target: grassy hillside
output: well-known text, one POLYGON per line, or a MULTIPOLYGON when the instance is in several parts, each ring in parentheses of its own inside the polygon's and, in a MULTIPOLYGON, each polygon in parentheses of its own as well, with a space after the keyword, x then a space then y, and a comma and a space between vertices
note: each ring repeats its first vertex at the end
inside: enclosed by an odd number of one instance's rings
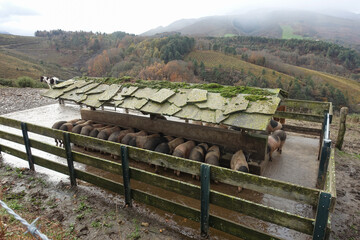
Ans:
MULTIPOLYGON (((282 64, 280 73, 271 69, 263 67, 240 60, 238 56, 234 56, 226 55, 220 52, 210 51, 192 51, 187 57, 188 60, 196 59, 199 62, 203 62, 206 68, 213 68, 221 66, 222 68, 243 71, 246 73, 250 72, 256 76, 266 78, 271 84, 276 86, 276 80, 281 76, 281 82, 286 84, 284 86, 295 80, 295 77, 299 78, 302 83, 300 84, 303 88, 307 86, 307 79, 311 78, 318 87, 330 85, 344 93, 344 95, 348 97, 350 103, 355 105, 360 102, 360 83, 350 79, 330 74, 304 68, 287 64, 282 64)), ((319 93, 321 89, 315 89, 319 93)))
POLYGON ((275 84, 276 81, 280 76, 282 81, 287 83, 294 79, 294 77, 275 71, 269 68, 263 67, 253 64, 247 62, 239 59, 239 57, 224 54, 220 52, 210 51, 193 51, 188 55, 186 59, 189 60, 195 59, 198 62, 203 62, 206 67, 210 68, 219 67, 220 64, 222 68, 229 69, 233 69, 239 71, 243 71, 246 73, 250 72, 256 76, 262 76, 268 80, 272 83, 275 84))
POLYGON ((303 39, 303 37, 299 35, 294 34, 294 32, 293 28, 289 25, 281 25, 282 31, 282 39, 303 39))

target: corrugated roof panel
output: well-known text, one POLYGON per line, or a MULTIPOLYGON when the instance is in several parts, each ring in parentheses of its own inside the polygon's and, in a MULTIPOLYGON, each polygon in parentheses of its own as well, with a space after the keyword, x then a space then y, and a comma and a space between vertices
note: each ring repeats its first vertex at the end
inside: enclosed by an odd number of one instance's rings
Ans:
POLYGON ((188 95, 187 96, 187 102, 189 103, 202 102, 207 100, 207 90, 199 89, 192 89, 188 95))
POLYGON ((99 96, 99 101, 108 101, 113 97, 114 97, 121 87, 121 85, 113 84, 112 83, 108 89, 99 96))
POLYGON ((146 88, 142 88, 144 89, 139 89, 134 93, 130 96, 133 96, 137 98, 141 98, 148 99, 150 98, 158 92, 158 89, 146 88))
POLYGON ((233 113, 225 120, 222 123, 229 125, 247 129, 257 130, 261 130, 262 131, 266 130, 266 127, 272 116, 272 115, 255 114, 239 113, 233 113))
POLYGON ((246 110, 247 107, 249 103, 249 100, 246 100, 243 95, 238 95, 238 96, 231 99, 228 105, 226 105, 225 109, 223 113, 223 114, 227 115, 232 113, 246 110))
POLYGON ((178 107, 182 107, 186 105, 187 103, 187 96, 190 92, 192 90, 186 89, 180 89, 177 93, 168 99, 168 102, 175 104, 178 107))
POLYGON ((275 114, 277 108, 281 100, 279 97, 273 96, 267 96, 268 100, 261 100, 255 101, 250 102, 248 107, 245 112, 248 113, 254 113, 271 114, 275 114))
POLYGON ((146 99, 138 99, 134 97, 128 97, 124 99, 122 104, 119 105, 119 107, 127 108, 136 110, 141 108, 146 104, 148 100, 146 99))
POLYGON ((161 89, 152 96, 150 97, 150 101, 151 100, 158 103, 162 103, 175 94, 175 92, 169 89, 161 89))
POLYGON ((67 86, 71 85, 76 81, 72 79, 69 79, 69 80, 62 82, 53 86, 53 89, 58 89, 67 87, 67 86))
POLYGON ((220 95, 220 93, 214 93, 208 92, 207 97, 207 101, 194 104, 197 106, 201 109, 205 109, 220 110, 224 110, 224 109, 229 102, 229 99, 225 98, 220 95))

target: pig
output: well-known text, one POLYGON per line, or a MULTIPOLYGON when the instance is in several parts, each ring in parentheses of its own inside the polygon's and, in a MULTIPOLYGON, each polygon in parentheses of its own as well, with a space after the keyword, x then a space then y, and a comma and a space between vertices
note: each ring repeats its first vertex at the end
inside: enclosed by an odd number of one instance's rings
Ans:
POLYGON ((136 133, 129 133, 124 136, 121 141, 122 145, 123 144, 129 145, 129 143, 134 137, 139 136, 145 136, 148 134, 144 131, 140 131, 136 133))
MULTIPOLYGON (((184 158, 188 158, 192 149, 196 146, 195 142, 193 141, 188 141, 186 142, 181 144, 176 147, 173 153, 173 156, 184 158)), ((178 176, 180 176, 180 171, 176 170, 174 170, 174 173, 178 176)))
POLYGON ((159 114, 150 114, 150 119, 153 120, 159 120, 157 119, 163 120, 167 120, 166 117, 159 114))
POLYGON ((114 132, 122 130, 119 128, 121 127, 115 126, 114 127, 102 129, 97 136, 97 138, 104 140, 108 140, 109 136, 114 132))
MULTIPOLYGON (((60 129, 60 127, 64 124, 68 122, 64 121, 57 121, 59 122, 55 122, 52 126, 52 129, 60 129)), ((61 146, 61 141, 60 139, 56 139, 55 137, 55 142, 57 147, 59 143, 61 146)))
MULTIPOLYGON (((108 141, 120 143, 122 139, 125 135, 129 133, 133 133, 134 131, 135 130, 131 128, 129 129, 123 130, 119 130, 114 132, 109 136, 108 141)), ((118 156, 114 155, 112 155, 110 156, 114 159, 118 159, 118 156)))
POLYGON ((266 131, 269 133, 274 132, 274 131, 282 129, 282 124, 272 119, 271 119, 268 125, 267 126, 266 131))
POLYGON ((139 136, 134 136, 130 138, 129 144, 130 146, 134 146, 140 148, 144 148, 144 146, 149 140, 161 136, 158 134, 151 134, 153 135, 139 136))
POLYGON ((106 128, 109 128, 113 126, 105 126, 103 127, 95 127, 89 134, 90 137, 92 137, 96 138, 100 131, 106 128))
MULTIPOLYGON (((176 138, 168 142, 165 142, 161 143, 153 150, 156 152, 165 153, 163 154, 168 154, 172 155, 175 148, 179 145, 185 142, 183 138, 176 138)), ((155 166, 155 172, 158 172, 158 166, 155 166)), ((165 172, 167 169, 165 166, 164 168, 165 172)))
MULTIPOLYGON (((231 159, 230 166, 232 170, 239 171, 247 173, 249 173, 249 167, 248 165, 246 156, 242 150, 240 150, 235 153, 235 155, 234 153, 231 159)), ((242 191, 242 187, 240 186, 238 186, 238 192, 240 192, 242 191)))
POLYGON ((134 129, 130 128, 125 130, 120 131, 118 136, 117 137, 116 142, 121 143, 122 139, 129 133, 134 133, 135 131, 134 129))
MULTIPOLYGON (((209 148, 206 154, 205 159, 205 163, 216 166, 219 166, 220 158, 220 150, 218 146, 214 145, 213 146, 209 148)), ((216 183, 218 183, 218 181, 216 180, 213 181, 216 183)))
POLYGON ((268 138, 267 153, 269 153, 269 161, 272 161, 272 154, 275 150, 279 149, 281 141, 280 140, 279 136, 275 135, 274 137, 274 135, 270 135, 268 138))
MULTIPOLYGON (((192 160, 200 162, 204 162, 206 153, 207 153, 209 147, 208 146, 206 143, 201 143, 192 149, 189 155, 189 159, 192 160)), ((199 180, 199 176, 196 176, 197 180, 199 180)), ((195 177, 195 175, 192 175, 193 180, 195 177)))
POLYGON ((277 150, 281 155, 282 151, 282 148, 286 140, 286 132, 282 130, 276 130, 272 135, 274 136, 278 136, 280 140, 280 145, 277 150))
POLYGON ((217 145, 213 145, 213 146, 209 148, 205 156, 205 163, 217 166, 219 166, 220 154, 220 150, 218 146, 217 145))
POLYGON ((90 125, 94 122, 91 120, 89 120, 80 124, 77 124, 81 121, 78 121, 74 127, 73 126, 72 133, 80 134, 82 128, 87 125, 90 125))

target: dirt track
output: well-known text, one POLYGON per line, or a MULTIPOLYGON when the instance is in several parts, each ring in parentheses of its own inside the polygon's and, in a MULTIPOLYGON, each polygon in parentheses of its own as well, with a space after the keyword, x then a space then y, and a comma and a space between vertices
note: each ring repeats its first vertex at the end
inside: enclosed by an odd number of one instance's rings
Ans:
MULTIPOLYGON (((46 201, 54 201, 58 207, 54 208, 35 208, 36 213, 52 220, 60 221, 66 229, 76 222, 74 230, 80 239, 118 239, 114 236, 122 236, 122 239, 132 238, 131 234, 139 234, 140 239, 182 239, 187 238, 173 227, 165 218, 163 222, 156 222, 149 212, 141 212, 140 208, 131 210, 120 208, 123 203, 121 199, 111 195, 106 195, 100 190, 101 194, 95 196, 93 191, 88 191, 92 187, 82 185, 77 189, 70 189, 67 183, 59 184, 47 184, 46 188, 40 185, 26 191, 28 197, 23 198, 26 204, 32 204, 31 200, 35 195, 46 201), (78 219, 77 216, 83 214, 82 210, 75 212, 80 204, 88 206, 91 210, 84 213, 84 218, 78 219), (149 227, 141 226, 141 222, 151 223, 149 227), (103 227, 96 227, 97 222, 103 227), (160 229, 167 229, 161 234, 160 229), (112 206, 110 212, 108 206, 112 206)), ((342 239, 355 240, 360 239, 360 144, 360 123, 350 123, 345 138, 344 151, 336 151, 337 204, 332 217, 332 232, 331 239, 342 239)), ((37 107, 48 104, 55 103, 56 101, 41 97, 38 93, 45 90, 34 89, 0 88, 0 115, 16 111, 37 107)), ((15 171, 2 166, 0 170, 1 175, 0 186, 12 186, 16 185, 23 190, 29 183, 31 177, 26 170, 22 170, 24 175, 29 177, 21 178, 5 173, 15 171)), ((333 143, 336 139, 337 127, 336 117, 331 129, 333 143)), ((196 239, 197 235, 187 233, 196 239)), ((17 189, 12 187, 8 191, 14 191, 17 189)), ((39 178, 46 178, 40 174, 39 178)))

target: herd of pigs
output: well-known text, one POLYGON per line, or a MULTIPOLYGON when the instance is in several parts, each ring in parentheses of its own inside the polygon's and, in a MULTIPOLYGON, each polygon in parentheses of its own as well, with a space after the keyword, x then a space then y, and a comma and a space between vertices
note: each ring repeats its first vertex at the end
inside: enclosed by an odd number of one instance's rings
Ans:
MULTIPOLYGON (((195 141, 177 137, 169 136, 165 136, 160 133, 147 133, 146 131, 129 128, 125 129, 118 126, 96 123, 91 120, 74 119, 70 121, 59 121, 53 124, 52 128, 101 139, 158 152, 209 164, 219 166, 219 162, 221 157, 221 152, 219 146, 206 143, 196 143, 195 141)), ((272 161, 272 154, 276 149, 280 154, 286 139, 286 133, 281 129, 283 125, 272 119, 267 127, 267 132, 272 133, 268 138, 268 146, 267 151, 269 155, 269 160, 272 161)), ((231 169, 248 173, 249 171, 248 161, 249 161, 248 155, 241 150, 233 154, 230 163, 231 169)), ((56 145, 62 145, 61 140, 55 139, 56 145)), ((179 177, 180 171, 175 170, 174 173, 179 177)), ((155 166, 155 171, 158 172, 157 166, 155 166)), ((85 150, 91 150, 85 146, 85 150)), ((241 186, 237 189, 241 192, 241 186)), ((199 179, 198 175, 193 177, 199 179)))

